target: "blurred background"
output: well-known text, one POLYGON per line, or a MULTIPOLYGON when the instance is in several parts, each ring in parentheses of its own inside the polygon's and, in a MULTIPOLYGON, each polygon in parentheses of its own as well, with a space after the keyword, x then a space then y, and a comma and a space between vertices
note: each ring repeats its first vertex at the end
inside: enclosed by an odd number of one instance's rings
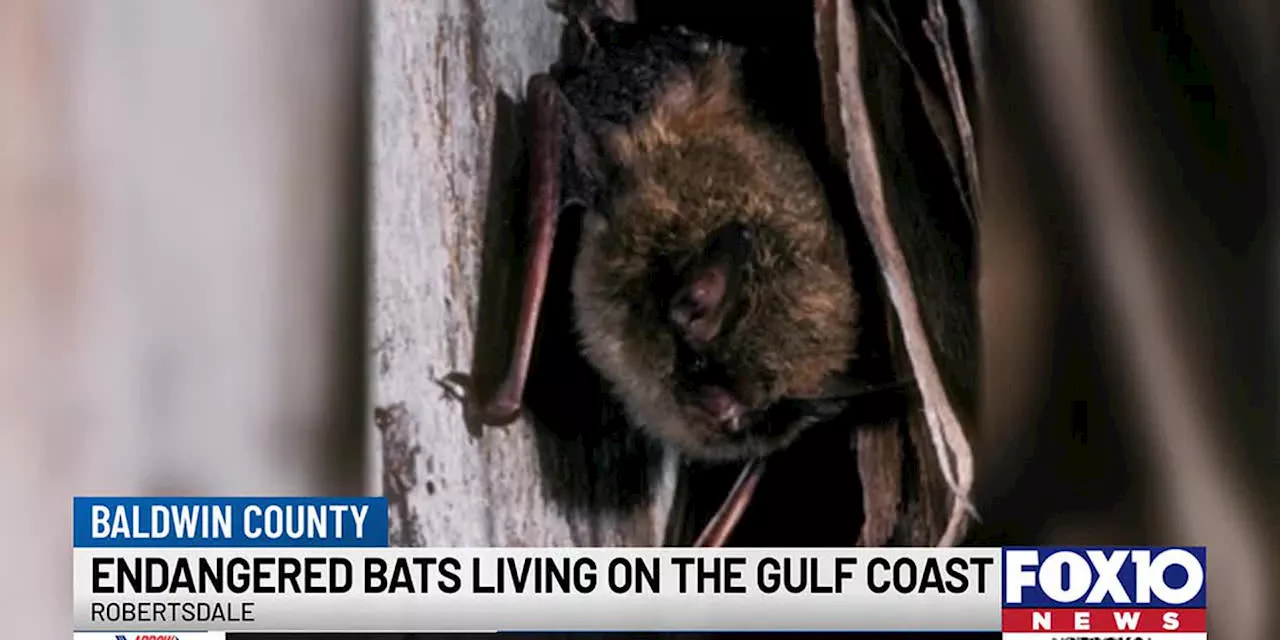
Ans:
MULTIPOLYGON (((471 435, 434 380, 470 365, 486 229, 509 227, 523 82, 554 59, 559 23, 540 0, 422 0, 387 2, 203 0, 4 0, 0 2, 0 514, 1 568, 0 615, 19 636, 64 629, 69 612, 70 495, 387 493, 393 497, 402 542, 440 544, 568 544, 589 529, 596 544, 656 541, 662 514, 627 522, 585 523, 555 512, 526 479, 536 471, 531 440, 519 427, 471 435)), ((987 110, 980 122, 985 209, 982 249, 985 393, 977 467, 980 525, 972 543, 1193 544, 1209 546, 1211 627, 1217 637, 1247 640, 1280 637, 1280 424, 1277 420, 1277 219, 1280 215, 1279 14, 1266 0, 1107 3, 1024 0, 1016 3, 954 3, 980 17, 987 110)))
POLYGON ((104 2, 0 1, 0 355, 0 542, 0 615, 22 635, 47 638, 66 631, 70 613, 70 496, 84 494, 342 494, 367 492, 363 294, 365 277, 364 43, 363 6, 349 2, 147 1, 104 2))
POLYGON ((984 318, 985 403, 978 480, 985 523, 975 542, 1204 544, 1209 548, 1211 635, 1222 638, 1270 638, 1280 634, 1280 535, 1280 424, 1277 420, 1276 224, 1280 211, 1280 88, 1276 65, 1280 14, 1265 2, 1064 2, 1027 0, 986 5, 988 107, 985 126, 982 310, 984 318))

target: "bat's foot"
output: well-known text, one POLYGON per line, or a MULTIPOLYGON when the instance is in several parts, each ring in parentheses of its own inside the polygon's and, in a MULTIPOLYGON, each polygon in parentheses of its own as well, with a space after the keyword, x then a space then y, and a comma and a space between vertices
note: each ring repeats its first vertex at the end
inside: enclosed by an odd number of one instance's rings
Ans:
POLYGON ((595 51, 599 49, 599 44, 593 26, 593 17, 586 15, 580 15, 576 17, 577 23, 585 42, 583 56, 584 58, 592 55, 595 51))
POLYGON ((566 18, 573 19, 583 15, 603 12, 594 0, 547 0, 546 5, 549 10, 558 15, 566 18))
POLYGON ((548 0, 548 7, 566 22, 562 46, 566 47, 563 58, 556 65, 564 65, 568 60, 572 65, 581 64, 601 49, 596 33, 598 24, 611 18, 594 0, 548 0))
POLYGON ((476 422, 485 426, 508 426, 521 417, 522 411, 522 404, 518 398, 513 399, 507 394, 500 391, 487 401, 481 402, 476 399, 472 377, 467 373, 454 372, 437 382, 450 398, 463 403, 468 422, 476 422))

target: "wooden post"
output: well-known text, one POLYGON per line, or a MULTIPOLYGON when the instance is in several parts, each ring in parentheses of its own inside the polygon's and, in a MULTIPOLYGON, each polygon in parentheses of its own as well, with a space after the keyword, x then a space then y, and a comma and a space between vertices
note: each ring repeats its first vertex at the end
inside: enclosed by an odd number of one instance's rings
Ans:
POLYGON ((513 225, 524 225, 523 202, 518 197, 523 130, 520 115, 526 81, 553 63, 559 47, 560 21, 543 0, 513 0, 497 3, 456 0, 376 3, 373 18, 373 331, 374 423, 380 434, 384 488, 392 503, 392 533, 395 544, 481 546, 639 545, 660 543, 673 481, 644 513, 619 516, 566 514, 543 495, 532 426, 522 423, 472 434, 465 425, 461 404, 445 395, 439 381, 451 372, 472 370, 477 343, 493 352, 501 348, 475 336, 479 325, 493 320, 480 317, 481 297, 500 298, 510 293, 499 288, 480 292, 481 272, 517 260, 510 238, 513 225))

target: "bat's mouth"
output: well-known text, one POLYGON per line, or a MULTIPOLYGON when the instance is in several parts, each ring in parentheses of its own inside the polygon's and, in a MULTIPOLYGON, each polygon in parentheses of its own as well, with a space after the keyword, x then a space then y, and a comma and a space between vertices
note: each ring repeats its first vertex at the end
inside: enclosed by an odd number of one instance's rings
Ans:
POLYGON ((751 408, 729 389, 715 384, 702 384, 685 393, 684 402, 689 421, 700 428, 704 436, 713 439, 729 441, 743 439, 752 434, 765 437, 774 432, 781 434, 791 430, 798 424, 813 424, 831 420, 855 408, 866 409, 868 401, 873 405, 884 404, 883 400, 893 397, 906 398, 914 388, 914 381, 909 378, 887 383, 854 388, 827 389, 822 393, 811 396, 782 398, 765 408, 751 408), (766 433, 759 433, 762 426, 766 433))
POLYGON ((918 398, 915 383, 909 376, 886 382, 837 378, 825 382, 816 394, 776 398, 762 405, 752 402, 724 376, 709 375, 716 371, 711 366, 697 377, 687 376, 676 385, 676 402, 679 418, 666 430, 683 438, 688 454, 701 459, 736 460, 763 457, 790 446, 796 439, 816 428, 836 427, 899 415, 918 398))
POLYGON ((746 431, 751 420, 751 412, 732 392, 718 385, 702 385, 689 393, 686 402, 691 421, 703 428, 707 435, 732 438, 746 431))

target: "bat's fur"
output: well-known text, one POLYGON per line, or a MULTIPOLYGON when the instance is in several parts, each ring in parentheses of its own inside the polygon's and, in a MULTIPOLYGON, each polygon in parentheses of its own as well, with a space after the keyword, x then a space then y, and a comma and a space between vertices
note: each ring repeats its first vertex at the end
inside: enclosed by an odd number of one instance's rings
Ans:
POLYGON ((822 185, 799 146, 752 115, 741 94, 733 55, 715 47, 692 63, 671 68, 655 92, 651 108, 627 123, 596 129, 604 159, 616 175, 600 206, 586 214, 572 283, 576 322, 585 357, 610 383, 632 422, 699 459, 732 459, 761 455, 787 445, 808 422, 770 414, 780 400, 818 395, 828 378, 847 370, 855 352, 858 304, 842 234, 830 214, 822 185), (727 390, 746 409, 745 428, 733 433, 703 427, 688 398, 691 382, 680 338, 667 317, 677 275, 704 252, 713 233, 733 223, 748 232, 749 250, 730 304, 734 310, 714 339, 699 350, 717 375, 714 384, 727 390))

